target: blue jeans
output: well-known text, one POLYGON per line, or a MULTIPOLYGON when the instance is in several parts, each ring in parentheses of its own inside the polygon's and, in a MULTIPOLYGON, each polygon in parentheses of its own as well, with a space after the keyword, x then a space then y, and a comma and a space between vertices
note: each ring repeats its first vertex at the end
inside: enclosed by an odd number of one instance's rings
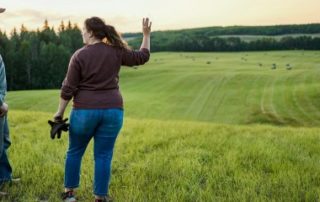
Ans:
POLYGON ((7 150, 10 146, 11 144, 9 136, 9 130, 7 116, 3 117, 0 117, 0 183, 7 181, 10 181, 12 177, 12 169, 8 159, 7 150))
POLYGON ((73 109, 70 117, 69 140, 69 148, 67 152, 65 167, 65 175, 64 184, 66 188, 76 188, 79 186, 81 161, 84 153, 88 144, 93 137, 94 141, 94 160, 95 164, 94 175, 94 194, 100 196, 106 196, 108 193, 108 189, 111 170, 111 163, 113 154, 113 150, 116 139, 123 123, 123 109, 73 109))

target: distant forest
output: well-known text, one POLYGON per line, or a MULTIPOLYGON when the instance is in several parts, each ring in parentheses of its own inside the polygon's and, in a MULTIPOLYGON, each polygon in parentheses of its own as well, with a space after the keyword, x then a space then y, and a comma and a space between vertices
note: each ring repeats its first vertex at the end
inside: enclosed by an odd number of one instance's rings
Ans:
MULTIPOLYGON (((152 51, 190 51, 194 52, 215 51, 253 51, 276 50, 320 50, 320 24, 307 24, 305 25, 289 25, 267 26, 242 26, 220 27, 214 27, 168 31, 158 31, 152 33, 152 51), (256 40, 250 41, 242 40, 242 37, 247 35, 259 36, 256 40), (319 34, 318 37, 306 36, 306 34, 319 34), (289 36, 293 34, 297 34, 297 36, 289 36), (276 38, 278 36, 282 36, 280 39, 276 38)), ((134 39, 129 41, 130 45, 135 48, 139 47, 141 39, 141 34, 137 33, 131 33, 124 35, 134 39)))
POLYGON ((0 53, 4 61, 6 69, 8 89, 11 90, 34 89, 41 89, 60 88, 66 72, 71 55, 82 46, 82 39, 81 32, 77 25, 74 25, 70 22, 66 24, 62 23, 61 24, 56 32, 53 28, 49 26, 48 21, 45 22, 42 28, 35 31, 28 31, 26 27, 22 25, 18 33, 15 28, 9 36, 6 33, 0 32, 0 53))
MULTIPOLYGON (((14 29, 10 34, 0 31, 0 52, 6 65, 8 88, 10 90, 39 89, 43 89, 60 88, 63 79, 67 69, 70 57, 75 51, 83 46, 82 41, 81 30, 77 25, 70 22, 66 23, 62 22, 60 26, 56 29, 50 26, 46 19, 42 28, 34 31, 29 31, 23 24, 18 30, 14 29)), ((253 51, 276 50, 294 50, 298 49, 309 50, 320 50, 320 38, 312 36, 304 36, 304 34, 320 34, 320 24, 309 24, 305 25, 260 26, 213 27, 170 31, 157 31, 152 33, 151 40, 152 52, 161 51, 190 51, 194 52, 217 51, 253 51), (245 35, 251 35, 264 36, 252 41, 245 41, 240 37, 245 35), (274 36, 287 35, 277 39, 274 36), (299 34, 296 36, 290 36, 290 34, 299 34)), ((122 36, 128 40, 129 45, 134 49, 138 49, 142 39, 142 33, 126 33, 122 36)))

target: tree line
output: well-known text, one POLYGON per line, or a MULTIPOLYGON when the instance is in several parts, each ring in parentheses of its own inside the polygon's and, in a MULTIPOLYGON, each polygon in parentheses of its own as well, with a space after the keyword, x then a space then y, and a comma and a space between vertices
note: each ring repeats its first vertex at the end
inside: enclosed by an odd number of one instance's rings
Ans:
POLYGON ((3 58, 6 67, 8 90, 37 89, 41 89, 60 88, 68 66, 69 60, 74 51, 83 46, 81 32, 77 25, 70 22, 66 23, 62 22, 57 31, 52 27, 50 27, 46 19, 42 28, 35 31, 29 31, 23 24, 18 32, 15 28, 9 36, 4 32, 0 32, 0 52, 3 58))
MULTIPOLYGON (((279 40, 271 37, 267 38, 267 37, 250 41, 246 41, 241 39, 241 37, 229 37, 225 38, 219 37, 194 37, 186 35, 175 36, 177 37, 167 38, 163 38, 151 37, 152 45, 152 52, 165 51, 176 51, 195 52, 228 51, 232 52, 237 51, 259 51, 282 50, 320 50, 320 37, 303 36, 293 37, 284 37, 279 40)), ((133 47, 138 48, 139 46, 140 40, 135 40, 128 43, 133 47)))
MULTIPOLYGON (((297 49, 310 50, 320 50, 320 24, 307 24, 305 25, 289 25, 267 26, 241 26, 219 27, 200 28, 171 31, 161 31, 153 32, 151 38, 153 51, 232 51, 253 51, 276 50, 293 50, 297 49), (256 36, 262 36, 250 41, 243 40, 242 37, 247 35, 256 36), (304 34, 319 34, 318 37, 307 36, 304 34), (301 36, 290 36, 290 34, 297 34, 301 36), (276 36, 287 35, 282 37, 278 37, 276 36)), ((135 48, 139 48, 141 35, 138 33, 130 33, 131 38, 135 35, 135 39, 129 41, 130 45, 135 48)))
MULTIPOLYGON (((7 74, 8 90, 41 89, 47 89, 60 88, 66 72, 71 55, 78 49, 83 46, 81 32, 78 26, 70 22, 66 23, 62 22, 58 28, 50 27, 47 19, 42 27, 34 31, 30 31, 22 24, 19 30, 15 29, 8 35, 0 30, 0 52, 5 62, 7 74)), ((288 36, 277 40, 274 36, 278 34, 291 34, 295 33, 304 34, 309 34, 320 33, 320 24, 311 24, 307 25, 268 26, 244 27, 216 27, 169 31, 161 31, 153 32, 151 37, 152 43, 152 51, 213 51, 245 51, 280 50, 293 50, 297 49, 312 50, 320 50, 320 38, 307 36, 292 37, 288 36), (241 34, 251 35, 265 35, 270 37, 257 38, 257 40, 247 41, 241 39, 241 34), (226 35, 239 35, 235 37, 226 35)), ((128 39, 128 43, 132 48, 137 49, 141 46, 142 33, 127 33, 122 36, 128 39)))

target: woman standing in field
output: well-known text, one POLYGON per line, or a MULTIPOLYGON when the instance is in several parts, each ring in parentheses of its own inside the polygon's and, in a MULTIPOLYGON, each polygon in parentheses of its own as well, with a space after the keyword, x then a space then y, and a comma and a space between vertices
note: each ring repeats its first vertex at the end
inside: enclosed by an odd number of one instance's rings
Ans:
POLYGON ((149 60, 150 52, 150 45, 151 23, 148 18, 143 19, 143 40, 139 51, 130 50, 117 32, 113 26, 105 24, 103 20, 97 17, 93 17, 85 20, 82 33, 85 46, 74 53, 70 61, 67 74, 62 84, 59 108, 53 119, 57 121, 62 120, 66 107, 73 97, 73 107, 70 117, 69 140, 69 147, 67 153, 65 165, 65 177, 64 181, 65 191, 62 195, 63 200, 69 202, 75 202, 74 189, 79 186, 81 161, 84 153, 88 144, 93 137, 94 140, 94 160, 95 164, 94 179, 94 193, 96 202, 110 201, 112 200, 108 193, 108 189, 110 177, 111 163, 115 141, 123 123, 123 103, 118 84, 119 80, 119 71, 121 65, 130 66, 142 65, 149 60))

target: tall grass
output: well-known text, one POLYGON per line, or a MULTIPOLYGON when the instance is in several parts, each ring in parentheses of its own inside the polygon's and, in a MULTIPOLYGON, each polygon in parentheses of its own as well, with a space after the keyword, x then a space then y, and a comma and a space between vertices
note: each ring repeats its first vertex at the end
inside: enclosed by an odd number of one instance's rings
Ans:
MULTIPOLYGON (((174 121, 143 120, 127 118, 115 147, 110 194, 120 201, 318 201, 320 194, 320 151, 319 147, 320 135, 320 129, 282 127, 282 128, 258 125, 252 126, 243 126, 174 121)), ((46 124, 47 119, 51 117, 50 113, 11 111, 9 116, 13 146, 10 150, 10 157, 14 170, 14 175, 22 177, 21 184, 8 185, 3 189, 11 194, 1 201, 29 202, 34 201, 59 201, 59 194, 63 189, 64 158, 68 142, 66 133, 60 140, 50 140, 49 135, 49 128, 46 124)), ((90 144, 84 157, 81 178, 81 184, 77 194, 80 201, 92 201, 93 158, 92 144, 90 144)))

